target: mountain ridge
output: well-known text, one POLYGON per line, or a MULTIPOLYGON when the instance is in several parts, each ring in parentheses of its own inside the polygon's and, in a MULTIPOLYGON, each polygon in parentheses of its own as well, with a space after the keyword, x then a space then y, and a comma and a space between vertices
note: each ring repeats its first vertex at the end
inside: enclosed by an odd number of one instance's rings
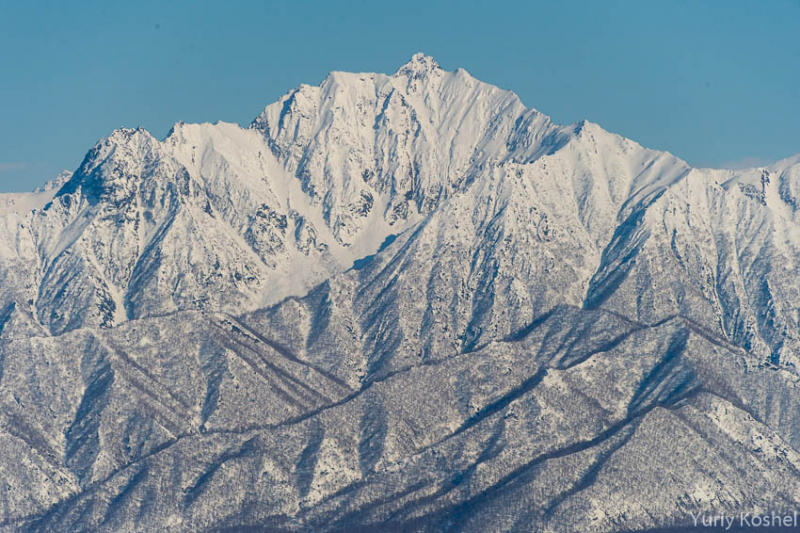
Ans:
POLYGON ((794 157, 763 168, 735 171, 694 168, 671 154, 648 149, 587 121, 561 127, 507 92, 418 53, 394 74, 332 73, 317 87, 302 85, 266 107, 250 125, 177 123, 162 141, 140 128, 117 130, 90 150, 80 167, 39 208, 0 217, 0 467, 8 488, 0 510, 0 530, 131 530, 218 531, 239 528, 288 531, 392 528, 423 531, 617 531, 685 525, 689 511, 779 511, 800 504, 800 439, 797 408, 800 325, 798 277, 800 163, 794 157))

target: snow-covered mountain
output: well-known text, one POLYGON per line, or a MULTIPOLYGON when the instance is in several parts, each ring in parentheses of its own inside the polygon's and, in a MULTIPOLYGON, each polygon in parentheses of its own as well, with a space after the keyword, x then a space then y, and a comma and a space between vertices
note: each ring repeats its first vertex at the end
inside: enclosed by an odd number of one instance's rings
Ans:
POLYGON ((302 85, 266 108, 247 129, 233 124, 177 124, 161 142, 144 130, 119 129, 95 145, 77 170, 35 193, 0 196, 0 463, 7 489, 0 508, 0 529, 219 531, 228 530, 615 531, 667 527, 688 521, 689 511, 731 509, 753 512, 792 509, 800 503, 800 413, 797 408, 800 355, 800 155, 764 168, 736 171, 693 168, 669 153, 650 150, 586 121, 564 127, 522 104, 515 94, 478 81, 464 71, 446 72, 431 58, 418 53, 393 75, 332 73, 317 87, 302 85))
POLYGON ((57 177, 31 192, 23 193, 0 193, 0 217, 12 213, 23 215, 35 209, 40 209, 46 205, 54 196, 65 182, 71 178, 72 173, 68 171, 62 171, 57 177))

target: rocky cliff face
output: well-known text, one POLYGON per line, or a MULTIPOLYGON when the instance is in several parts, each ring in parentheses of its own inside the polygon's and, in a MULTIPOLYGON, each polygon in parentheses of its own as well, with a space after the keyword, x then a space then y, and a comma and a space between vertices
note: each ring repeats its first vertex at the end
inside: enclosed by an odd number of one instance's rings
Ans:
POLYGON ((665 527, 689 521, 691 512, 731 509, 753 512, 793 509, 800 503, 799 342, 800 158, 749 171, 695 169, 668 153, 649 150, 587 122, 560 127, 512 94, 476 80, 464 71, 446 72, 430 57, 416 55, 393 75, 333 73, 317 87, 302 86, 267 107, 247 129, 231 124, 176 125, 162 142, 143 130, 118 130, 92 148, 78 170, 32 196, 1 196, 0 237, 0 464, 6 489, 0 497, 0 526, 8 530, 177 531, 263 530, 616 531, 665 527))

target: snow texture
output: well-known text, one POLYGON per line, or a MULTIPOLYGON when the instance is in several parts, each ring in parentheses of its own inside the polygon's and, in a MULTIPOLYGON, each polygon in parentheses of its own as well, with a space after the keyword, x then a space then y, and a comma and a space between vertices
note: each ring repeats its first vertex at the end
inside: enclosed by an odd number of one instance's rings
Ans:
POLYGON ((142 129, 120 129, 95 144, 75 173, 65 173, 35 192, 0 196, 0 531, 629 531, 681 526, 695 513, 792 511, 800 506, 800 212, 800 156, 748 171, 697 169, 668 153, 648 149, 585 121, 563 127, 523 104, 515 94, 477 80, 463 70, 445 71, 431 58, 418 53, 393 75, 333 72, 318 86, 302 85, 265 108, 247 129, 234 124, 176 124, 163 141, 142 129))

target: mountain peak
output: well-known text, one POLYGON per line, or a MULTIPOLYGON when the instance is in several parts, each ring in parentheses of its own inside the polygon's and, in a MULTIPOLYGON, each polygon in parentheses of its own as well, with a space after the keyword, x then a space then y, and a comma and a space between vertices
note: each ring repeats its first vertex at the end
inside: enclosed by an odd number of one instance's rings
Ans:
POLYGON ((438 70, 442 70, 439 64, 434 58, 423 53, 417 53, 412 56, 410 60, 398 69, 396 75, 424 75, 438 70))
POLYGON ((41 193, 51 191, 56 191, 62 187, 64 183, 70 180, 73 174, 71 171, 64 169, 54 178, 50 180, 41 186, 34 189, 33 193, 41 193))
POLYGON ((512 94, 417 53, 395 75, 334 72, 318 86, 302 85, 266 108, 248 131, 233 123, 177 124, 162 143, 144 129, 119 129, 96 144, 59 192, 0 194, 0 468, 0 530, 85 531, 219 531, 246 523, 253 530, 279 524, 285 531, 429 530, 661 531, 718 502, 736 502, 735 512, 800 507, 800 388, 800 290, 800 165, 800 158, 741 173, 693 169, 667 153, 648 150, 587 120, 560 127, 512 94), (664 491, 639 490, 660 480, 652 472, 662 472, 664 491), (506 518, 523 508, 524 522, 506 518))

